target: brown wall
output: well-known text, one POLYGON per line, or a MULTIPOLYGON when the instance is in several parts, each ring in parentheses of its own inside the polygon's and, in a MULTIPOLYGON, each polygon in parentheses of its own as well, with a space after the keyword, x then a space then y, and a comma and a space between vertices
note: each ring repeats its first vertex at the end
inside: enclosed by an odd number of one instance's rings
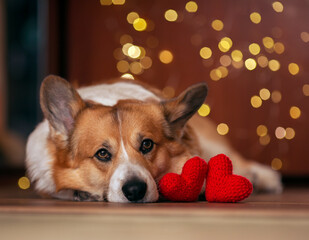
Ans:
MULTIPOLYGON (((160 88, 171 86, 178 93, 193 83, 204 81, 208 83, 210 91, 206 103, 210 105, 211 109, 210 117, 218 123, 224 122, 228 124, 230 130, 227 136, 231 141, 232 145, 246 157, 270 165, 273 158, 279 158, 283 164, 280 170, 287 175, 309 175, 309 146, 309 126, 308 122, 309 106, 309 97, 304 95, 302 91, 303 84, 308 84, 309 43, 301 40, 300 35, 304 31, 309 32, 309 3, 298 0, 290 0, 284 1, 284 11, 280 13, 275 12, 269 0, 252 1, 242 0, 232 1, 215 0, 203 1, 197 1, 198 9, 197 13, 188 13, 185 9, 186 1, 159 1, 127 0, 125 4, 120 6, 101 6, 99 0, 68 0, 66 20, 67 29, 64 33, 66 38, 67 75, 70 81, 83 85, 95 83, 106 79, 121 76, 116 67, 118 61, 114 57, 113 52, 118 48, 122 47, 119 40, 122 35, 127 34, 131 36, 134 44, 144 47, 147 55, 152 58, 152 67, 136 77, 160 88), (228 65, 229 73, 227 77, 218 81, 210 80, 210 71, 220 66, 220 57, 225 54, 230 55, 232 50, 238 49, 242 51, 245 59, 259 57, 251 55, 247 47, 254 42, 258 43, 261 47, 261 53, 269 59, 275 59, 279 61, 281 66, 279 70, 274 72, 267 68, 258 67, 251 72, 244 67, 238 69, 228 65), (283 98, 278 104, 269 99, 263 102, 262 106, 256 109, 251 106, 250 100, 253 95, 258 95, 261 88, 266 88, 271 91, 277 90, 281 92, 283 98), (146 21, 154 23, 154 29, 150 31, 137 32, 126 20, 127 14, 133 11, 138 12, 146 21), (282 42, 286 48, 283 54, 268 51, 263 47, 262 38, 269 35, 276 42, 282 42), (275 130, 278 126, 294 128, 296 135, 294 139, 276 139, 275 130), (266 124, 271 141, 265 146, 260 144, 256 129, 259 124, 266 124), (218 43, 223 36, 232 38, 233 45, 230 51, 223 53, 218 49, 218 43), (173 61, 169 64, 164 64, 158 59, 158 54, 163 48, 171 51, 174 57, 173 61), (177 22, 169 22, 164 19, 164 12, 170 8, 177 11, 181 20, 177 22), (199 54, 199 50, 205 46, 211 47, 213 54, 211 60, 203 60, 199 54), (295 77, 288 72, 288 65, 291 61, 297 63, 300 67, 300 72, 295 77), (292 119, 289 114, 290 106, 298 106, 302 112, 301 117, 297 119, 292 119), (223 20, 224 26, 223 31, 215 31, 211 26, 211 22, 215 19, 223 20), (249 14, 255 11, 259 12, 262 17, 261 23, 255 24, 250 21, 249 14), (155 38, 158 42, 157 47, 151 47, 147 44, 150 38, 155 38), (194 36, 196 41, 192 43, 194 36)), ((135 60, 125 58, 130 62, 135 60)))

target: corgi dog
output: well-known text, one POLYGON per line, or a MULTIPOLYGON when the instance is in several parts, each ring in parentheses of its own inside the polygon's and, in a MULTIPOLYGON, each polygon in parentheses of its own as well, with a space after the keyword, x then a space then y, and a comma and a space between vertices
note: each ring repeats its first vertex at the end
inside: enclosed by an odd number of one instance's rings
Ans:
POLYGON ((255 189, 272 192, 281 192, 282 188, 280 177, 278 173, 267 167, 255 162, 246 160, 230 146, 225 138, 217 133, 215 125, 209 119, 201 117, 195 114, 205 100, 207 93, 207 87, 205 83, 201 83, 191 86, 177 97, 172 99, 164 99, 162 93, 156 89, 134 80, 117 79, 109 83, 75 89, 65 80, 57 76, 50 75, 43 80, 40 91, 40 104, 45 118, 29 136, 26 149, 26 161, 27 173, 37 192, 44 196, 48 196, 62 199, 82 201, 139 202, 154 202, 158 200, 159 194, 157 184, 164 175, 171 172, 180 174, 183 166, 187 160, 194 156, 199 156, 206 160, 220 153, 224 153, 232 159, 234 167, 234 173, 247 177, 254 185, 255 189))

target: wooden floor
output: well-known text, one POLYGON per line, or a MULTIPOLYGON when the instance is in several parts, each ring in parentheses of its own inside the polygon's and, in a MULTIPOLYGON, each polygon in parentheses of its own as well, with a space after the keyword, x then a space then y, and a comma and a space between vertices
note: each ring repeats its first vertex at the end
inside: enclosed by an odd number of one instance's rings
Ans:
POLYGON ((0 187, 0 239, 21 239, 25 240, 46 239, 113 239, 144 239, 148 240, 155 239, 230 239, 282 239, 309 240, 309 188, 287 188, 282 195, 253 195, 245 201, 240 203, 225 204, 201 202, 189 203, 171 203, 167 202, 146 204, 120 204, 100 202, 71 202, 52 199, 42 199, 34 194, 31 190, 20 190, 15 186, 3 184, 0 187))

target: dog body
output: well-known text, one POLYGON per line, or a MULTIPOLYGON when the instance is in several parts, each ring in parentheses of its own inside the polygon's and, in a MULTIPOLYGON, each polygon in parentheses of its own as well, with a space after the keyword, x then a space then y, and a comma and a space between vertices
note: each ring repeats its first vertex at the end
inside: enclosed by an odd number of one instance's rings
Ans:
POLYGON ((244 160, 237 152, 230 147, 225 138, 217 134, 215 126, 210 120, 194 115, 207 96, 207 88, 205 84, 194 85, 176 98, 169 100, 164 99, 158 90, 136 82, 121 79, 109 84, 104 84, 87 87, 76 90, 66 81, 56 76, 49 76, 44 81, 41 88, 41 107, 46 119, 41 123, 37 127, 29 137, 26 150, 27 154, 26 163, 28 174, 36 189, 40 194, 64 199, 77 200, 90 200, 118 202, 155 202, 158 198, 157 182, 168 172, 180 173, 185 162, 192 157, 197 155, 207 160, 216 154, 223 153, 227 155, 232 159, 234 166, 234 172, 250 179, 258 189, 276 192, 280 192, 282 188, 279 175, 270 169, 257 163, 244 160))

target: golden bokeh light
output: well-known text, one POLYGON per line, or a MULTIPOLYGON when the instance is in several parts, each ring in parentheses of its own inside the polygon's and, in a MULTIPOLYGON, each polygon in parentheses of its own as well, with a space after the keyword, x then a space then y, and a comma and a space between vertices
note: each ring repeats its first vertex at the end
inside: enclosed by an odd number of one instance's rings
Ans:
POLYGON ((307 32, 301 32, 300 36, 303 42, 308 43, 309 41, 309 33, 307 32))
POLYGON ((218 69, 214 69, 210 71, 210 77, 213 81, 217 81, 221 79, 222 74, 218 69))
POLYGON ((143 69, 149 69, 152 65, 152 59, 150 57, 146 56, 140 60, 140 62, 142 66, 143 69))
POLYGON ((162 63, 167 64, 171 63, 173 60, 173 54, 168 50, 164 50, 159 53, 159 58, 162 63))
POLYGON ((121 77, 121 78, 134 80, 134 76, 133 75, 129 73, 124 73, 126 74, 122 74, 121 77))
POLYGON ((198 6, 196 2, 192 1, 190 1, 186 3, 185 8, 188 12, 193 13, 197 11, 198 10, 198 6))
POLYGON ((260 53, 260 47, 257 43, 253 43, 249 45, 249 50, 251 54, 256 55, 260 53))
POLYGON ((279 103, 281 101, 282 97, 282 95, 280 91, 276 90, 272 92, 271 97, 271 98, 274 103, 279 103))
POLYGON ((309 96, 309 84, 304 84, 302 88, 303 93, 305 96, 309 96))
POLYGON ((129 47, 128 50, 128 56, 135 59, 139 57, 140 57, 141 53, 141 49, 137 46, 133 45, 129 47))
POLYGON ((271 139, 271 138, 269 134, 264 135, 266 136, 260 136, 259 141, 259 143, 263 146, 265 146, 269 144, 271 139))
POLYGON ((250 70, 250 71, 255 69, 257 65, 255 60, 251 58, 247 58, 249 59, 245 60, 245 65, 248 70, 250 70))
POLYGON ((283 161, 278 158, 274 158, 271 163, 271 167, 273 170, 277 170, 276 171, 281 169, 283 165, 282 162, 283 161))
POLYGON ((133 44, 131 43, 127 43, 123 45, 122 50, 123 54, 127 56, 128 56, 128 51, 131 46, 133 46, 133 44))
POLYGON ((217 130, 218 134, 222 135, 226 135, 229 131, 229 129, 228 125, 224 123, 220 123, 219 125, 218 123, 217 130))
POLYGON ((260 98, 265 101, 266 100, 268 100, 270 98, 271 94, 269 90, 265 88, 262 88, 259 92, 260 98))
POLYGON ((284 44, 280 42, 276 42, 274 45, 274 51, 278 54, 282 54, 285 50, 284 44))
POLYGON ((117 65, 117 70, 122 73, 123 73, 127 72, 130 68, 130 66, 128 62, 124 60, 122 60, 118 62, 117 65))
POLYGON ((120 41, 119 41, 121 45, 123 45, 127 43, 133 43, 133 39, 130 35, 126 34, 125 34, 120 37, 120 41))
POLYGON ((299 66, 295 63, 290 63, 288 66, 289 73, 292 75, 297 75, 299 72, 299 66))
POLYGON ((210 109, 209 105, 205 104, 201 104, 203 105, 199 108, 198 113, 200 116, 204 117, 209 115, 210 113, 210 109))
POLYGON ((238 62, 242 61, 243 57, 243 55, 241 51, 239 50, 233 50, 231 54, 231 56, 233 60, 233 61, 238 62))
POLYGON ((243 67, 244 63, 244 61, 242 60, 240 61, 236 62, 238 61, 233 61, 232 63, 233 67, 237 69, 241 69, 243 67))
POLYGON ((286 129, 286 133, 285 138, 289 140, 293 139, 295 137, 295 133, 296 134, 294 129, 289 127, 287 128, 286 129))
POLYGON ((250 101, 252 106, 252 107, 257 108, 261 107, 262 103, 262 99, 258 96, 254 95, 256 96, 252 96, 250 101))
POLYGON ((140 62, 132 62, 130 65, 130 71, 134 74, 138 75, 142 73, 143 71, 143 70, 142 66, 140 62))
POLYGON ((163 88, 162 92, 165 97, 169 99, 174 97, 175 95, 175 90, 174 88, 170 86, 167 86, 163 88))
POLYGON ((127 15, 127 19, 128 23, 133 24, 135 20, 139 18, 139 14, 135 12, 131 12, 127 15))
POLYGON ((268 60, 266 56, 261 55, 261 56, 258 57, 257 61, 260 67, 264 68, 268 66, 268 60))
POLYGON ((286 135, 286 130, 282 127, 277 127, 275 131, 275 135, 277 139, 283 139, 286 135))
POLYGON ((257 24, 261 22, 261 16, 258 12, 254 12, 250 14, 250 19, 253 23, 257 24))
POLYGON ((124 5, 125 4, 125 0, 112 0, 113 4, 116 5, 124 5))
POLYGON ((25 176, 20 178, 19 177, 18 184, 19 188, 24 190, 29 189, 31 184, 30 185, 30 180, 26 177, 25 176))
POLYGON ((264 125, 259 125, 256 130, 258 136, 262 137, 267 135, 268 131, 267 127, 264 125))
POLYGON ((221 31, 223 29, 224 25, 222 21, 218 19, 215 20, 211 22, 213 23, 211 25, 213 29, 217 31, 221 31))
POLYGON ((279 13, 284 11, 283 10, 284 8, 282 3, 278 1, 274 2, 272 4, 273 9, 277 12, 279 13))
POLYGON ((209 59, 212 55, 212 50, 208 47, 204 47, 200 49, 200 56, 204 59, 209 59))
POLYGON ((221 52, 227 52, 229 51, 233 44, 232 40, 228 37, 223 37, 225 38, 222 38, 218 44, 218 47, 221 52))
POLYGON ((220 57, 220 61, 221 65, 225 66, 226 67, 231 65, 232 61, 231 57, 228 55, 224 55, 220 57))
POLYGON ((113 51, 113 55, 116 60, 123 60, 125 57, 123 53, 121 48, 117 48, 113 51))
POLYGON ((177 12, 175 10, 171 9, 170 9, 166 11, 164 15, 165 19, 170 22, 173 22, 177 20, 178 16, 177 12))
POLYGON ((221 78, 224 78, 228 76, 228 70, 225 66, 221 66, 217 68, 217 71, 220 71, 220 74, 217 74, 221 76, 221 78))
POLYGON ((265 48, 270 49, 274 47, 274 40, 270 37, 264 37, 262 41, 263 41, 263 44, 265 48))
POLYGON ((112 0, 100 0, 100 4, 104 6, 105 4, 105 6, 110 5, 112 4, 112 0))
POLYGON ((300 108, 296 106, 292 106, 290 109, 290 112, 289 110, 291 118, 296 119, 297 119, 301 116, 301 112, 300 108))
POLYGON ((133 26, 136 31, 145 31, 147 27, 147 23, 145 19, 138 17, 140 18, 135 19, 133 23, 133 26))
POLYGON ((273 59, 268 62, 268 66, 271 71, 278 71, 280 68, 280 62, 277 60, 273 59))

